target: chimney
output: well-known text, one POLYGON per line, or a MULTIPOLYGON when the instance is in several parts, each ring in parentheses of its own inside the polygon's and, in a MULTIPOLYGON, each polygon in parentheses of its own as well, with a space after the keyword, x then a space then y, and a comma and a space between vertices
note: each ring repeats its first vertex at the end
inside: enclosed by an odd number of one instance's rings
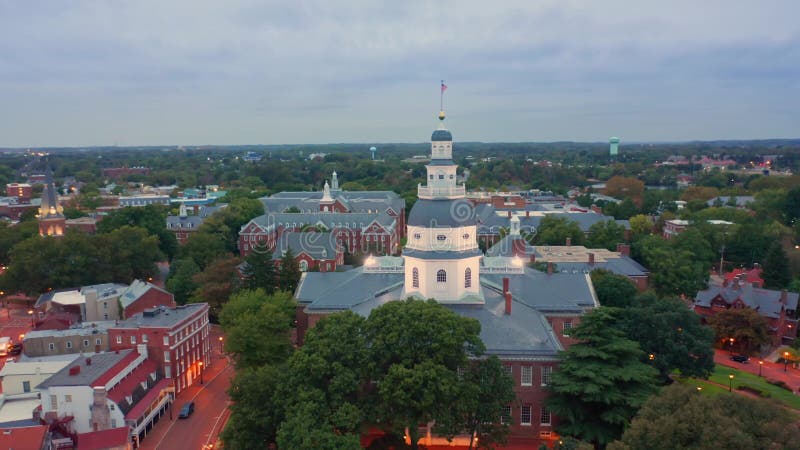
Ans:
POLYGON ((536 258, 535 253, 531 253, 530 257, 530 261, 531 263, 535 263, 536 262, 536 258))
POLYGON ((554 270, 552 262, 548 262, 547 265, 547 272, 548 274, 552 274, 554 270))
POLYGON ((506 316, 511 314, 512 306, 512 296, 510 292, 505 292, 504 296, 505 298, 505 312, 506 316))
POLYGON ((571 246, 572 242, 571 237, 567 237, 566 240, 565 245, 567 246, 571 246))
POLYGON ((509 288, 510 280, 508 277, 504 277, 503 280, 503 291, 504 295, 505 293, 509 292, 509 288))
POLYGON ((530 217, 530 211, 528 210, 526 210, 526 218, 530 217))
POLYGON ((507 214, 509 219, 510 218, 512 217, 512 212, 510 209, 507 214))
POLYGON ((618 243, 617 246, 617 252, 621 254, 623 256, 630 256, 630 247, 628 244, 618 243))
POLYGON ((595 263, 595 255, 593 252, 589 252, 588 255, 588 262, 590 265, 594 265, 595 263))

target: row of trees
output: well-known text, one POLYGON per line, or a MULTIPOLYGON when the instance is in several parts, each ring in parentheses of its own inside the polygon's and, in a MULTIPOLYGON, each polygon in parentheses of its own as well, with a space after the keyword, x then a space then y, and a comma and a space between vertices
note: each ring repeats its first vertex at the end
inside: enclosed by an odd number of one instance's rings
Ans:
POLYGON ((417 425, 435 420, 437 433, 446 436, 465 434, 477 436, 482 446, 502 441, 507 432, 507 425, 501 424, 500 416, 505 405, 513 401, 512 381, 496 358, 481 357, 485 348, 479 338, 480 326, 477 321, 459 316, 433 301, 410 300, 391 302, 373 310, 368 319, 347 311, 322 318, 307 334, 303 347, 293 350, 289 339, 294 316, 294 304, 288 294, 280 292, 270 296, 260 290, 239 292, 224 308, 221 319, 228 336, 226 347, 236 361, 237 371, 230 393, 234 401, 231 418, 222 436, 227 449, 262 448, 276 442, 279 448, 306 449, 358 449, 360 434, 370 426, 382 430, 386 435, 374 446, 400 444, 407 429, 414 449, 420 437, 417 425))

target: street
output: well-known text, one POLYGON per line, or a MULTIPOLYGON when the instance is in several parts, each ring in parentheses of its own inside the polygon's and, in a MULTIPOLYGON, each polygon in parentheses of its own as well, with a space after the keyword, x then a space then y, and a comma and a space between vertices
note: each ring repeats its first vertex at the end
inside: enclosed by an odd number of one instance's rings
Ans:
POLYGON ((788 367, 784 372, 784 364, 780 363, 775 363, 763 360, 763 365, 759 365, 759 358, 752 358, 746 363, 739 363, 730 359, 731 353, 725 350, 715 349, 714 359, 715 363, 747 372, 758 375, 760 370, 763 377, 769 379, 782 381, 792 388, 793 392, 797 393, 800 388, 800 371, 791 367, 791 363, 788 367))
POLYGON ((167 415, 155 425, 142 442, 140 448, 150 450, 193 449, 202 449, 217 442, 219 436, 229 415, 227 391, 234 373, 233 367, 224 356, 220 355, 219 326, 212 326, 211 336, 212 344, 212 363, 204 372, 204 384, 196 383, 179 393, 173 406, 172 421, 167 415), (188 419, 178 419, 178 412, 185 403, 193 400, 195 404, 195 411, 188 419))

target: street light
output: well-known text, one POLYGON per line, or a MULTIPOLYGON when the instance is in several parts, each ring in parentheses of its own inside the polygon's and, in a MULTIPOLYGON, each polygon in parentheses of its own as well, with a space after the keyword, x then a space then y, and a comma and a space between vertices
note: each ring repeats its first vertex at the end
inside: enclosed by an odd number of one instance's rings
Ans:
POLYGON ((31 326, 33 329, 34 325, 34 315, 33 317, 34 311, 31 309, 29 309, 27 313, 31 318, 31 326))
POLYGON ((762 374, 763 361, 759 361, 759 377, 763 375, 762 374))
POLYGON ((200 374, 200 384, 203 385, 203 362, 201 361, 199 362, 200 374))
POLYGON ((787 368, 788 362, 789 352, 787 351, 783 353, 784 359, 784 372, 787 372, 787 368))
POLYGON ((730 339, 729 337, 730 347, 730 353, 733 354, 733 347, 735 339, 731 337, 730 339))
POLYGON ((734 375, 732 374, 730 374, 729 377, 729 392, 732 392, 732 380, 734 379, 734 375))

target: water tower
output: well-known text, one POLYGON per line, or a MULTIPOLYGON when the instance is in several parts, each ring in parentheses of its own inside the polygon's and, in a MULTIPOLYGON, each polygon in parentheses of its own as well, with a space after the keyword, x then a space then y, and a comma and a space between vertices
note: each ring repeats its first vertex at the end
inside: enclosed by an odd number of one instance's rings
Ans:
POLYGON ((618 154, 618 147, 620 140, 618 137, 611 137, 609 140, 609 151, 611 158, 615 158, 618 154))
POLYGON ((375 146, 371 146, 369 150, 371 153, 371 159, 374 160, 375 160, 375 156, 377 149, 375 146))

